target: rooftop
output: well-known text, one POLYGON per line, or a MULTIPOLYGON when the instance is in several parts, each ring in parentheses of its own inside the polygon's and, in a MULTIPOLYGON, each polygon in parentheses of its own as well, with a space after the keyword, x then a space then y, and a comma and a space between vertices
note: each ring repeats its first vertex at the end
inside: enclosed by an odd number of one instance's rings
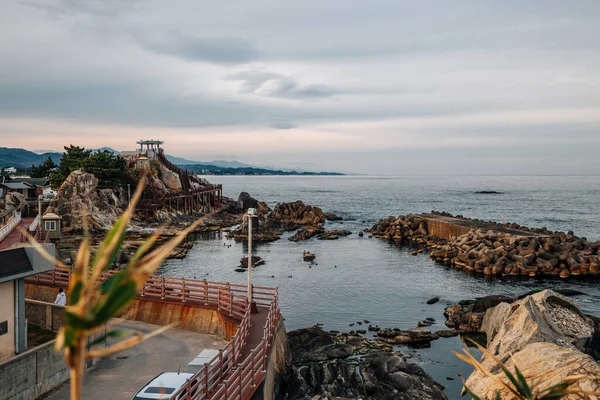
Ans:
POLYGON ((0 183, 0 186, 3 186, 9 189, 16 190, 25 190, 31 189, 34 187, 33 186, 24 182, 3 182, 5 183, 0 183))

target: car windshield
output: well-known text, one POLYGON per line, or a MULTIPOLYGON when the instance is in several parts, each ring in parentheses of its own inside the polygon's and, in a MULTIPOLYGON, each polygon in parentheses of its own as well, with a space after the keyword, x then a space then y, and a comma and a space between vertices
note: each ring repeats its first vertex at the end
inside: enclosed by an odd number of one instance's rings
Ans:
POLYGON ((144 394, 172 394, 175 390, 175 388, 163 387, 148 387, 144 392, 144 394))

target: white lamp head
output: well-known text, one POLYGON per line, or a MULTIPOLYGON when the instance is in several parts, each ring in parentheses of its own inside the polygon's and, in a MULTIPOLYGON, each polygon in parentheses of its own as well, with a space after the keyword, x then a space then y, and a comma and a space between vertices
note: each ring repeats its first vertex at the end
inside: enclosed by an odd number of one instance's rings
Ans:
POLYGON ((250 216, 255 216, 256 214, 256 209, 254 208, 248 208, 247 214, 250 216))

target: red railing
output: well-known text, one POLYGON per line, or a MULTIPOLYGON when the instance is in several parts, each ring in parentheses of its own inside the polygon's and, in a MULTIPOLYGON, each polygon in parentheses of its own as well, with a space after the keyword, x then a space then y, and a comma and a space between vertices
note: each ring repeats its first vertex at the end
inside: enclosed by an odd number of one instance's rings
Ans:
MULTIPOLYGON (((242 400, 250 399, 265 377, 269 357, 277 327, 281 318, 278 302, 278 289, 258 286, 253 286, 253 298, 261 312, 267 312, 260 343, 254 349, 246 349, 252 316, 250 306, 247 300, 247 286, 243 285, 166 276, 152 276, 146 282, 137 298, 162 300, 172 302, 182 302, 204 306, 217 307, 218 311, 231 317, 239 322, 237 332, 219 354, 202 367, 180 390, 170 397, 179 400, 221 399, 242 400)), ((27 282, 67 287, 70 280, 70 270, 58 269, 26 278, 27 282)), ((101 279, 106 279, 114 274, 114 271, 106 271, 101 279)))

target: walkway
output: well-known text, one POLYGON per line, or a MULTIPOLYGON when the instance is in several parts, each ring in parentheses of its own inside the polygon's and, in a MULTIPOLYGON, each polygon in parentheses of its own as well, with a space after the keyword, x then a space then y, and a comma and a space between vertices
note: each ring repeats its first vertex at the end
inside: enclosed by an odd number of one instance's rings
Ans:
MULTIPOLYGON (((174 372, 178 371, 187 372, 187 364, 204 349, 221 349, 228 343, 216 336, 173 328, 160 335, 149 339, 127 350, 121 352, 117 355, 102 359, 89 371, 84 380, 82 400, 130 400, 139 389, 160 373, 166 371, 174 372)), ((66 383, 42 398, 48 400, 64 400, 69 398, 69 383, 66 383)), ((150 332, 161 327, 140 322, 126 321, 121 326, 145 332, 150 332)))
POLYGON ((23 218, 19 224, 13 230, 4 240, 0 242, 0 251, 8 248, 17 243, 21 243, 21 229, 27 230, 34 220, 34 218, 23 218))

